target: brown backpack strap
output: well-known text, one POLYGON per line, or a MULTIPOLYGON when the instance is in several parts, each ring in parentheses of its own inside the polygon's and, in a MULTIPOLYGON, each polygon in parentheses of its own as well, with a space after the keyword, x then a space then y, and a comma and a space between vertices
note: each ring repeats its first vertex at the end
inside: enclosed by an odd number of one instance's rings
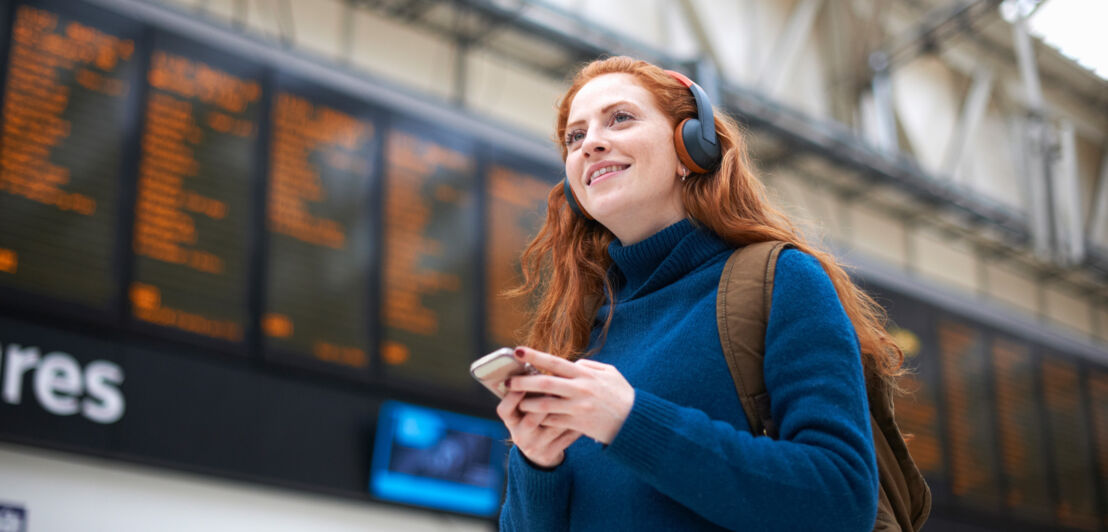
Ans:
POLYGON ((735 384, 738 395, 753 433, 777 438, 777 427, 773 421, 769 396, 765 386, 763 368, 765 335, 772 301, 773 282, 778 254, 791 244, 778 241, 768 241, 748 245, 735 251, 726 262, 719 284, 717 299, 717 321, 721 345, 735 384))
MULTIPOLYGON (((765 337, 771 305, 776 262, 781 250, 791 246, 787 243, 771 241, 753 244, 737 250, 729 257, 720 279, 717 298, 717 321, 722 348, 744 411, 753 433, 777 437, 763 374, 765 337)), ((917 531, 929 517, 931 504, 931 492, 912 457, 895 420, 891 390, 879 379, 868 379, 867 390, 873 439, 880 480, 878 509, 874 531, 917 531)))
POLYGON ((914 461, 895 419, 892 392, 881 379, 873 379, 868 388, 868 400, 870 407, 871 423, 878 463, 893 466, 881 470, 880 486, 882 497, 887 499, 879 503, 887 505, 883 513, 893 516, 901 530, 919 530, 929 517, 931 505, 930 489, 914 461))

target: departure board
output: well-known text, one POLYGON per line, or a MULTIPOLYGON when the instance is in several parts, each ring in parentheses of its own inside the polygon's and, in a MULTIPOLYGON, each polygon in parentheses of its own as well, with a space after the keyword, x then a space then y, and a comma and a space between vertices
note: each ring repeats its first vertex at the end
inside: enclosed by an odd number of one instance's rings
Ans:
MULTIPOLYGON (((1092 411, 1093 429, 1097 446, 1097 452, 1098 476, 1100 488, 1102 510, 1108 508, 1108 370, 1095 370, 1088 373, 1088 388, 1090 392, 1090 403, 1092 411)), ((1108 528, 1108 514, 1101 514, 1101 528, 1108 528)))
MULTIPOLYGON (((78 0, 0 0, 0 99, 0 342, 78 353, 83 366, 103 356, 126 369, 126 423, 88 428, 86 416, 54 416, 35 401, 0 405, 0 437, 258 479, 258 471, 283 482, 360 495, 365 489, 364 472, 348 465, 365 459, 366 407, 397 396, 478 412, 491 398, 468 375, 468 363, 495 347, 519 344, 529 301, 503 297, 521 282, 520 254, 542 225, 547 197, 563 176, 554 147, 544 155, 457 125, 481 121, 425 102, 410 106, 374 97, 380 87, 350 72, 318 77, 282 50, 256 54, 231 36, 215 51, 192 23, 181 25, 78 0), (279 466, 302 456, 320 457, 338 448, 327 475, 279 466), (219 457, 213 461, 181 444, 177 432, 191 432, 219 457), (250 461, 228 439, 252 442, 250 461), (293 429, 312 438, 270 438, 293 429), (315 412, 286 419, 272 412, 315 412), (236 352, 250 358, 208 356, 212 353, 236 352), (182 406, 183 396, 205 399, 182 406)), ((879 283, 872 291, 891 317, 890 332, 907 357, 908 373, 900 383, 910 393, 896 398, 895 414, 914 458, 933 489, 936 516, 963 516, 1003 529, 1024 526, 1108 529, 1108 371, 1097 347, 1051 340, 1051 335, 1025 331, 1002 316, 983 317, 911 286, 879 283)))
POLYGON ((894 396, 895 403, 894 414, 915 462, 932 486, 933 498, 937 501, 941 499, 945 490, 938 487, 946 482, 946 464, 942 433, 942 417, 939 403, 939 379, 938 348, 934 333, 933 317, 937 314, 934 308, 914 300, 892 294, 874 291, 868 286, 868 290, 887 310, 890 317, 889 332, 904 354, 906 374, 900 378, 899 384, 906 393, 894 396))
POLYGON ((386 377, 433 382, 443 388, 460 390, 471 389, 474 385, 468 373, 468 364, 480 355, 478 318, 473 301, 482 292, 476 289, 476 268, 479 255, 476 195, 476 166, 471 147, 446 131, 415 123, 394 125, 387 134, 385 153, 385 209, 383 312, 384 335, 380 351, 386 377))
POLYGON ((152 51, 147 76, 149 86, 145 106, 135 210, 133 250, 135 255, 134 278, 129 289, 132 313, 136 320, 208 338, 236 342, 243 339, 246 314, 246 267, 250 193, 260 109, 261 85, 256 78, 238 73, 253 70, 225 61, 216 62, 216 52, 201 53, 198 47, 174 46, 174 38, 162 37, 152 51))
POLYGON ((543 177, 502 164, 492 164, 487 172, 488 185, 487 269, 488 273, 486 302, 487 306, 487 335, 491 344, 487 346, 487 350, 502 346, 514 347, 522 342, 521 333, 525 323, 527 301, 522 298, 507 298, 504 291, 517 287, 522 281, 519 257, 527 243, 535 236, 545 217, 546 199, 553 185, 552 180, 559 176, 559 170, 551 169, 543 177))
POLYGON ((923 474, 928 478, 941 478, 944 472, 943 452, 939 424, 940 418, 938 410, 934 375, 936 371, 932 363, 930 350, 921 351, 918 345, 920 336, 916 331, 897 327, 891 331, 908 359, 906 362, 912 370, 901 378, 900 385, 909 393, 896 399, 894 412, 898 425, 906 436, 906 441, 913 458, 923 474), (914 351, 908 346, 916 345, 914 351), (922 358, 920 353, 926 353, 922 358))
POLYGON ((376 163, 375 152, 377 131, 368 107, 288 78, 278 80, 276 95, 272 102, 267 201, 268 273, 262 328, 268 355, 278 351, 338 368, 369 369, 370 362, 369 278, 374 244, 370 231, 371 200, 369 193, 376 163))
POLYGON ((938 322, 938 337, 943 387, 945 402, 951 460, 951 491, 961 502, 975 507, 993 510, 999 508, 999 491, 997 469, 994 461, 996 445, 993 418, 993 400, 988 386, 981 385, 990 381, 984 342, 980 331, 954 321, 942 320, 938 322))
POLYGON ((1056 477, 1054 482, 1058 495, 1055 508, 1057 521, 1063 525, 1095 531, 1099 522, 1095 494, 1095 469, 1089 443, 1091 434, 1087 423, 1089 406, 1082 400, 1079 371, 1076 365, 1059 357, 1051 357, 1043 360, 1040 370, 1048 421, 1047 428, 1053 452, 1053 464, 1056 477))
POLYGON ((28 5, 18 5, 14 12, 3 93, 2 128, 0 135, 0 259, 0 284, 103 311, 107 309, 117 293, 114 256, 117 240, 122 157, 127 129, 127 109, 137 71, 135 56, 135 25, 81 5, 76 17, 28 5))
POLYGON ((1005 481, 1004 503, 1010 510, 1032 518, 1047 519, 1051 514, 1049 484, 1044 437, 1044 426, 1036 398, 1036 367, 1029 347, 1024 343, 1004 338, 994 338, 992 344, 992 357, 996 390, 996 414, 1001 460, 1005 481))

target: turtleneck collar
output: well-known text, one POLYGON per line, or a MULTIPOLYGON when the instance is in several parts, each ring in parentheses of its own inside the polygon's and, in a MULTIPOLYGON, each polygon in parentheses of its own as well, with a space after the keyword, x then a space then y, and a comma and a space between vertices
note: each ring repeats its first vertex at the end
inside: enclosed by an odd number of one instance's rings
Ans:
POLYGON ((711 257, 728 248, 727 244, 705 228, 697 228, 690 219, 683 219, 644 240, 625 247, 617 240, 611 243, 608 250, 614 267, 622 275, 624 283, 618 289, 618 299, 627 299, 650 292, 673 282, 695 269, 711 257))

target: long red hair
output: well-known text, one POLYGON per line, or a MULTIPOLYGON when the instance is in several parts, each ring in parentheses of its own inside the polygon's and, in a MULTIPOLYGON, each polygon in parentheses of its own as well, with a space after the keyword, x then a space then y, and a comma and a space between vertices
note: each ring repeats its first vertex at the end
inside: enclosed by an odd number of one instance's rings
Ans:
MULTIPOLYGON (((771 204, 762 183, 755 176, 738 123, 716 109, 715 124, 722 151, 722 162, 713 173, 694 176, 683 183, 683 203, 689 217, 735 247, 768 240, 786 241, 818 260, 829 277, 857 333, 867 376, 890 382, 902 372, 903 354, 886 331, 884 310, 869 296, 857 287, 832 255, 809 244, 786 215, 771 204)), ((510 295, 531 297, 534 302, 524 344, 571 360, 585 356, 596 313, 606 299, 614 300, 613 289, 606 275, 611 262, 606 248, 616 237, 597 221, 587 220, 570 210, 560 183, 550 191, 545 223, 522 255, 523 283, 510 295)), ((673 127, 685 118, 696 117, 696 104, 691 92, 668 73, 653 64, 627 57, 613 57, 588 63, 576 75, 558 107, 556 138, 565 160, 568 151, 563 141, 568 114, 575 95, 589 81, 604 74, 619 73, 630 74, 653 95, 656 104, 668 117, 673 127)), ((606 332, 611 320, 611 309, 601 331, 606 332)))

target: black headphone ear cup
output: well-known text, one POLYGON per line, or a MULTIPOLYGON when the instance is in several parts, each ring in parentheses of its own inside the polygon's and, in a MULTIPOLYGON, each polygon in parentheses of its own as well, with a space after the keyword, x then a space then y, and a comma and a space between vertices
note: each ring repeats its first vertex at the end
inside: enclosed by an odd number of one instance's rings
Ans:
POLYGON ((694 173, 704 174, 708 172, 712 159, 704 154, 700 146, 698 137, 700 129, 700 121, 694 118, 687 118, 678 124, 674 133, 674 143, 679 160, 694 173))
POLYGON ((697 173, 707 173, 721 161, 721 149, 711 104, 707 95, 701 87, 679 72, 667 70, 665 72, 671 75, 682 85, 689 89, 696 103, 697 117, 684 120, 677 126, 674 136, 679 158, 689 169, 697 173))

